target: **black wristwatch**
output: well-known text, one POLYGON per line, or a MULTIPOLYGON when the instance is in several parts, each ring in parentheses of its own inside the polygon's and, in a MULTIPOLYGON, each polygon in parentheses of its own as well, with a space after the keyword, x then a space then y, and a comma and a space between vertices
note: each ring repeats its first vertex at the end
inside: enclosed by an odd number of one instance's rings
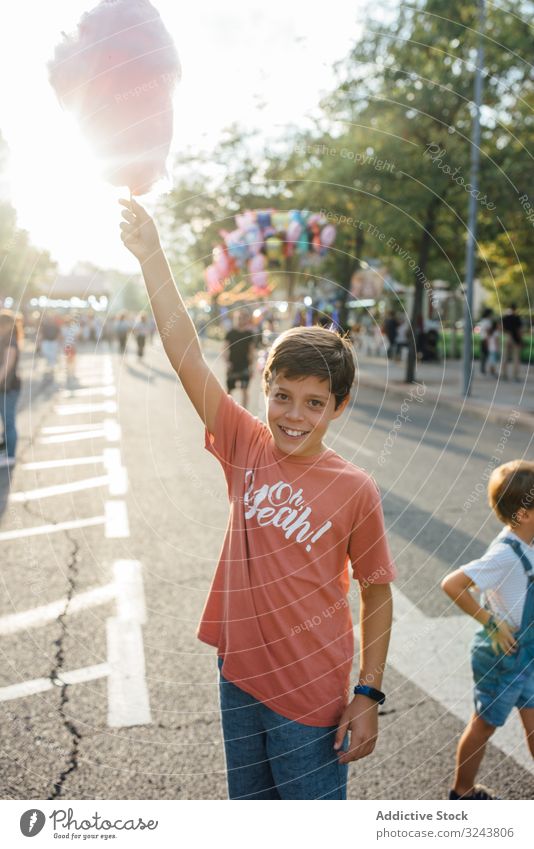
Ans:
POLYGON ((357 695, 359 694, 367 696, 382 705, 384 704, 386 698, 384 693, 374 688, 364 685, 358 685, 354 687, 354 694, 357 695))

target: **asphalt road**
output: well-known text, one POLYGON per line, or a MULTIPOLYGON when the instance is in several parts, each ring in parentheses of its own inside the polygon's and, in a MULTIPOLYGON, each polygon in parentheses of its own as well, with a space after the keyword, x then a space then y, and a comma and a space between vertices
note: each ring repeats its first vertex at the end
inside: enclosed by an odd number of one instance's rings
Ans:
MULTIPOLYGON (((111 351, 79 355, 77 386, 66 391, 61 375, 56 387, 42 383, 41 368, 27 363, 24 395, 21 402, 19 460, 8 490, 6 470, 0 472, 1 523, 0 646, 3 661, 0 672, 0 777, 2 799, 217 799, 226 797, 223 750, 219 724, 215 652, 194 638, 222 540, 228 513, 223 475, 217 463, 203 448, 203 430, 157 341, 140 363, 131 349, 123 358, 111 351)), ((438 583, 449 570, 481 553, 500 528, 488 511, 483 488, 491 456, 501 461, 531 454, 532 435, 513 424, 507 428, 427 403, 424 396, 386 397, 375 389, 357 388, 351 411, 334 424, 329 445, 375 475, 383 494, 387 527, 399 570, 391 660, 383 685, 389 697, 381 716, 380 740, 372 756, 350 767, 349 792, 351 799, 445 799, 452 773, 456 743, 471 705, 466 657, 472 624, 451 608, 438 583)), ((511 799, 533 798, 534 774, 518 724, 514 722, 490 747, 479 779, 511 799)), ((258 375, 251 386, 250 409, 259 416, 263 412, 258 375)), ((222 371, 215 345, 205 352, 215 369, 222 371)), ((350 592, 357 620, 357 587, 350 592)))

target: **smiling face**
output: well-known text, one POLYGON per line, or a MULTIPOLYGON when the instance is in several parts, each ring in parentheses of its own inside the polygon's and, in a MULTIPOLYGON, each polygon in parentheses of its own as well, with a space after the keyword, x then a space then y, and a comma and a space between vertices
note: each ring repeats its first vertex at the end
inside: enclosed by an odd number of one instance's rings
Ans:
POLYGON ((281 451, 301 456, 312 456, 324 450, 322 440, 331 421, 339 417, 348 403, 348 396, 335 410, 335 396, 331 394, 328 381, 309 375, 302 378, 288 379, 282 374, 274 374, 266 398, 267 422, 276 445, 281 451))

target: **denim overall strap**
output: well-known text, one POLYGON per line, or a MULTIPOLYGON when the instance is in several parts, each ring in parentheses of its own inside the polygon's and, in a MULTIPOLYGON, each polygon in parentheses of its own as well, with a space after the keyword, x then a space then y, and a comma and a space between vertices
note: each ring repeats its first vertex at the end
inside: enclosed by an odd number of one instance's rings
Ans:
POLYGON ((505 537, 500 540, 509 545, 520 560, 525 572, 527 576, 527 590, 520 629, 520 636, 525 636, 529 642, 534 639, 534 571, 532 563, 517 540, 505 537))

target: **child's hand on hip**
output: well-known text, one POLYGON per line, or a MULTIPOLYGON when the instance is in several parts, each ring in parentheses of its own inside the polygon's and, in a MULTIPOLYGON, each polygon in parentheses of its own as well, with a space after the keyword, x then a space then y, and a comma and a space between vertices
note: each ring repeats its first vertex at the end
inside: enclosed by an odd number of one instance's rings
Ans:
POLYGON ((375 747, 378 735, 378 703, 363 695, 357 695, 346 708, 341 717, 335 738, 334 747, 336 751, 340 749, 347 732, 350 732, 349 748, 347 752, 338 752, 338 759, 340 763, 346 763, 363 758, 371 754, 375 747))
POLYGON ((157 229, 152 218, 141 205, 134 200, 119 199, 119 203, 125 207, 122 211, 123 220, 120 225, 121 231, 121 238, 124 244, 140 262, 147 260, 161 249, 157 229))
POLYGON ((512 654, 516 652, 517 647, 513 632, 508 624, 505 620, 495 620, 499 630, 494 630, 490 637, 493 649, 496 654, 503 652, 507 654, 512 654))

